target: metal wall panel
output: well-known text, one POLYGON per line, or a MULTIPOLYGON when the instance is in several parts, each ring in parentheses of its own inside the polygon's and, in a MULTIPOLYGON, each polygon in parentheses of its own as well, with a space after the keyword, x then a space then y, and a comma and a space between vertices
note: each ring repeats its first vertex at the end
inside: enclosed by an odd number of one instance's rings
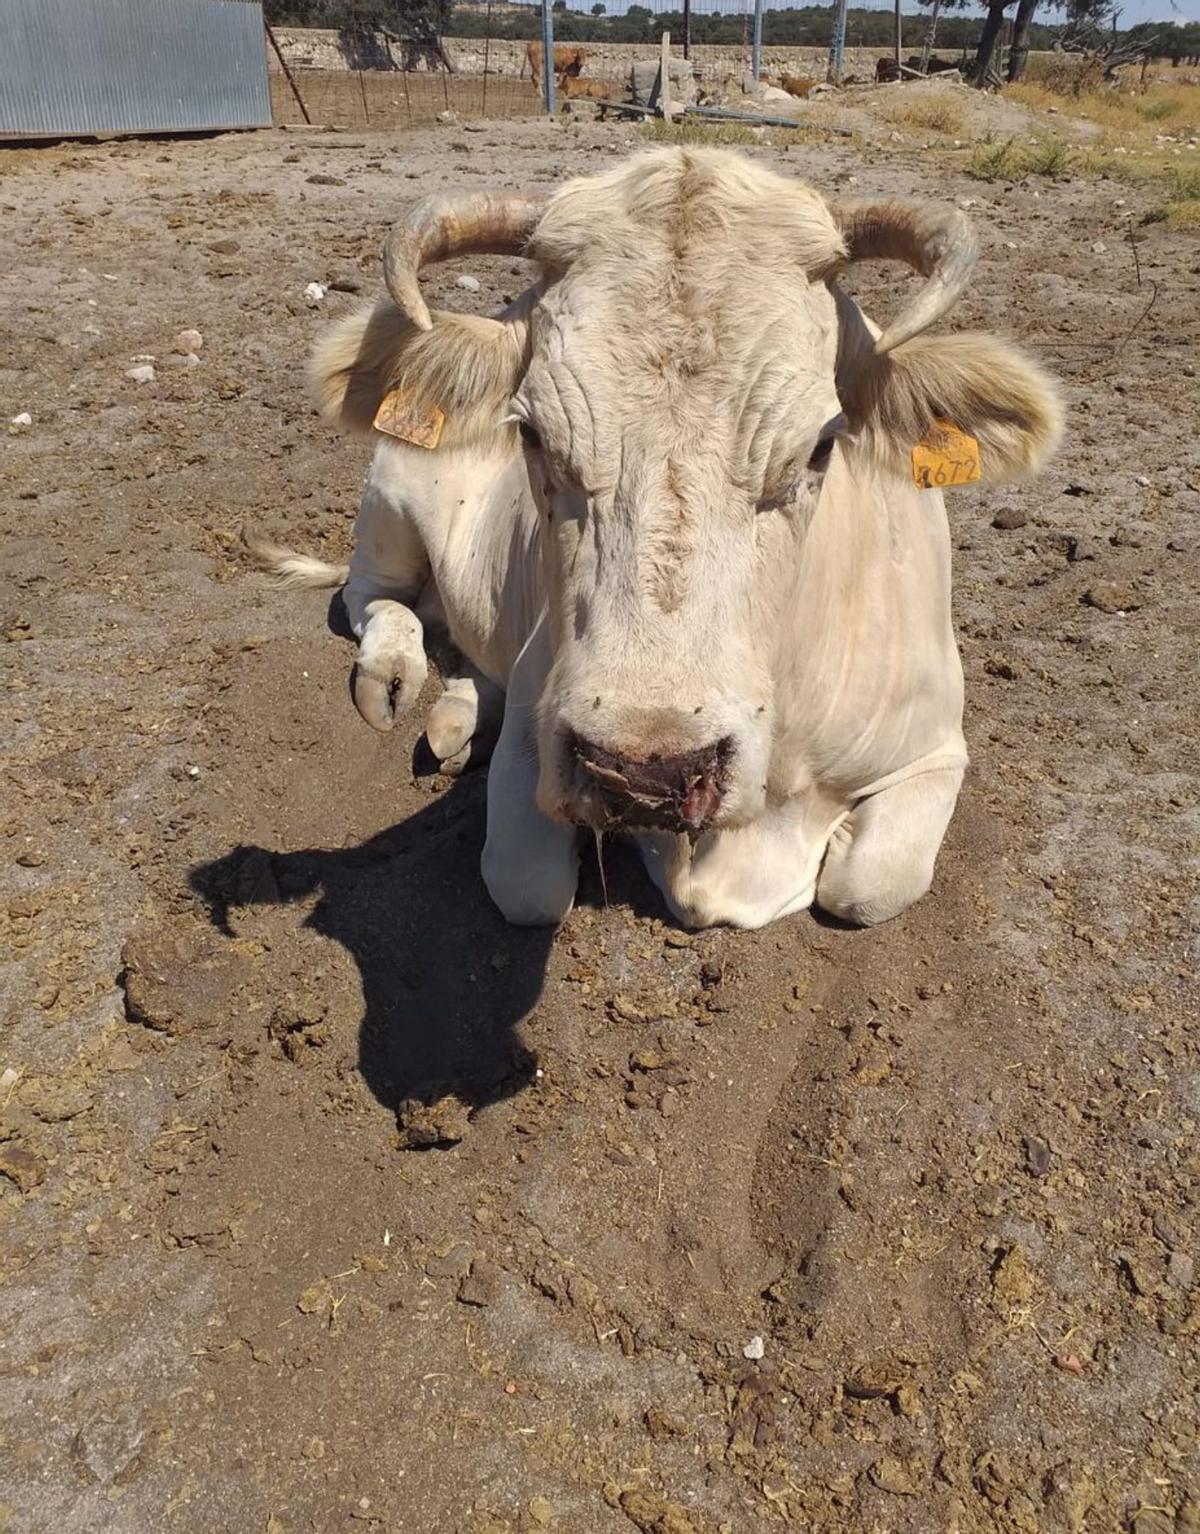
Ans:
POLYGON ((0 0, 0 136, 24 138, 268 126, 272 120, 261 0, 0 0))

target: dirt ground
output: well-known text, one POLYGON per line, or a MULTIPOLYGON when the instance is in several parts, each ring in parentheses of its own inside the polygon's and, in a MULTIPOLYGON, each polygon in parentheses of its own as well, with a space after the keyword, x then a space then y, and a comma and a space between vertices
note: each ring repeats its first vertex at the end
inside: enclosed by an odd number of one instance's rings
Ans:
MULTIPOLYGON (((380 232, 409 198, 438 186, 520 186, 602 167, 637 141, 628 127, 529 123, 406 134, 283 133, 4 151, 0 157, 0 394, 3 472, 0 1080, 0 1528, 8 1533, 751 1534, 783 1527, 820 1534, 1198 1534, 1197 1249, 1197 635, 1200 631, 1200 244, 1160 223, 1125 236, 1144 194, 1103 181, 980 186, 909 150, 823 145, 754 151, 827 188, 969 201, 985 246, 978 279, 952 321, 1016 334, 1061 376, 1070 406, 1063 454, 1035 489, 956 497, 951 505, 972 766, 930 896, 891 926, 856 933, 803 916, 754 934, 677 932, 629 857, 610 856, 607 906, 594 868, 560 933, 508 929, 478 879, 484 781, 431 777, 418 749, 420 711, 389 739, 361 725, 347 697, 350 651, 335 601, 271 590, 238 556, 242 523, 330 556, 345 555, 369 449, 322 428, 304 396, 309 343, 355 291, 378 294, 380 232), (178 331, 202 331, 198 363, 171 350, 178 331), (125 376, 151 354, 154 382, 125 376)), ((488 308, 520 287, 518 263, 478 260, 429 281, 449 306, 488 308)), ((875 313, 888 313, 909 278, 876 268, 855 279, 875 313)))

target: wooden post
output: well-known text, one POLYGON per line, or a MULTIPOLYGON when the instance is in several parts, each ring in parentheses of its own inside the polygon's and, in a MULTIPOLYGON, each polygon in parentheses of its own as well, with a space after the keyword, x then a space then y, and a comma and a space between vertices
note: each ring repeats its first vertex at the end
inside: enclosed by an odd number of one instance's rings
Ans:
POLYGON ((670 123, 673 119, 670 78, 670 34, 665 30, 661 36, 660 87, 660 107, 665 122, 670 123))
POLYGON ((691 0, 683 0, 683 59, 690 60, 690 40, 691 0))
POLYGON ((902 23, 901 0, 895 0, 894 49, 895 63, 899 72, 902 61, 902 23))
POLYGON ((288 65, 282 54, 270 24, 264 20, 266 34, 306 124, 311 125, 311 119, 288 65))

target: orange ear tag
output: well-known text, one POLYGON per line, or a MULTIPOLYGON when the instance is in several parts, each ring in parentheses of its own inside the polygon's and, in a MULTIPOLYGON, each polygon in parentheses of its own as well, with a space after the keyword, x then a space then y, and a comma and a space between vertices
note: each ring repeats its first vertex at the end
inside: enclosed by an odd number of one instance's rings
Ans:
POLYGON ((913 481, 919 489, 949 488, 980 480, 982 475, 978 441, 960 428, 945 420, 935 419, 926 435, 912 448, 913 481))
POLYGON ((420 404, 411 390, 396 388, 383 397, 373 421, 374 428, 397 439, 419 447, 432 450, 439 445, 445 422, 445 414, 439 407, 420 404))

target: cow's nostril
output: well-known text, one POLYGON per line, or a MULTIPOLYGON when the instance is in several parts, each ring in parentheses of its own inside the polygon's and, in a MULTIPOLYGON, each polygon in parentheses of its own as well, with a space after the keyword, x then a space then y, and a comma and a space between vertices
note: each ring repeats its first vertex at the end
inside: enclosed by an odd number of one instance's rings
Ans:
POLYGON ((733 742, 729 737, 687 753, 636 757, 611 751, 578 735, 572 735, 569 744, 577 776, 592 791, 588 798, 602 808, 610 821, 699 831, 711 821, 720 807, 733 753, 733 742))

